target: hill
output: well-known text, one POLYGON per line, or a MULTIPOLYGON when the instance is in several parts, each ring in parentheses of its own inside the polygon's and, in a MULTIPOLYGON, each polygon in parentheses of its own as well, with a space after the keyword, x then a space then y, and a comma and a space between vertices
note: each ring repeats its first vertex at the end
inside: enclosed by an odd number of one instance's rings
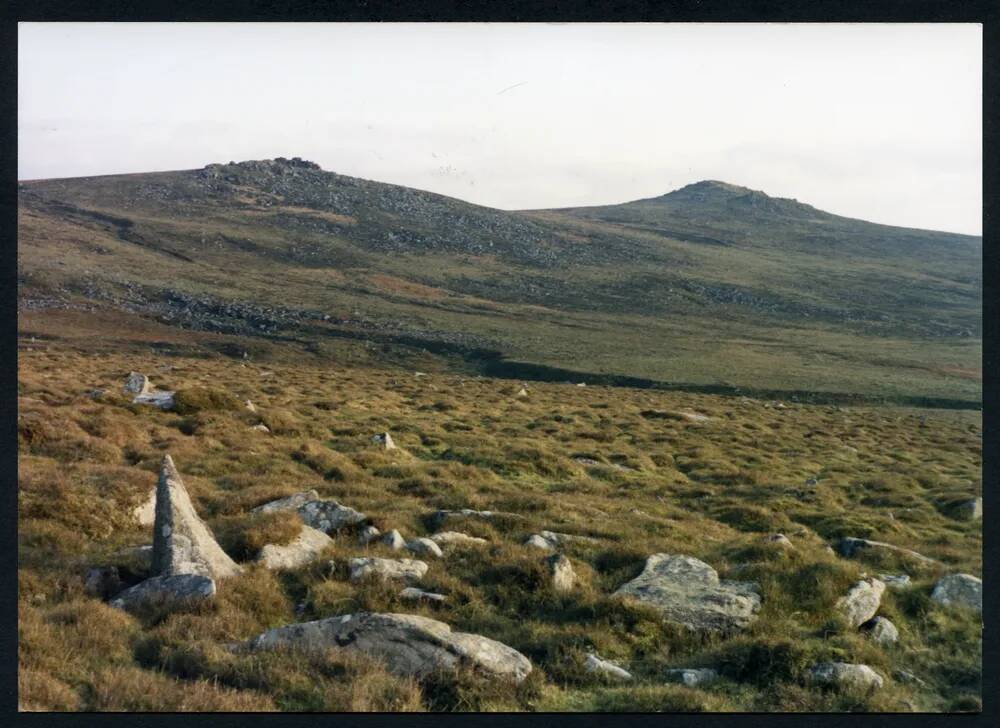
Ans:
POLYGON ((981 399, 981 238, 891 227, 830 215, 803 204, 720 182, 700 182, 662 196, 614 206, 517 212, 499 211, 431 193, 339 175, 299 158, 207 165, 197 170, 20 183, 18 280, 21 308, 98 306, 138 313, 185 328, 255 335, 262 340, 292 342, 319 357, 334 338, 351 337, 377 342, 394 361, 427 349, 447 359, 440 365, 502 375, 571 378, 824 397, 857 394, 875 398, 975 403, 981 399))

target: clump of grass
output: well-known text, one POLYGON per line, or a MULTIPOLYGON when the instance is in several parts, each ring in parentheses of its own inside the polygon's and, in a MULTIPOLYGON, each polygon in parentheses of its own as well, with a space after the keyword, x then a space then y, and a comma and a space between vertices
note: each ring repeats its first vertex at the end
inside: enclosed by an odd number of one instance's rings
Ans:
POLYGON ((242 409, 240 401, 228 391, 215 388, 197 386, 178 389, 174 394, 174 403, 173 410, 182 415, 189 415, 209 411, 237 411, 242 409))
POLYGON ((284 545, 294 540, 302 530, 302 520, 295 511, 277 511, 276 512, 224 517, 213 522, 213 531, 219 543, 228 554, 238 561, 245 561, 256 558, 261 548, 267 544, 284 545))

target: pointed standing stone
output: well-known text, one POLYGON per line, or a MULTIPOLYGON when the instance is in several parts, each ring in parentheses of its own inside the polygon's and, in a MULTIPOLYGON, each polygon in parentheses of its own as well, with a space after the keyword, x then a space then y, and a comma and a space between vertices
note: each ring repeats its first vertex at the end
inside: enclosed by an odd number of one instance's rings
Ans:
POLYGON ((216 579, 236 575, 242 570, 221 548, 206 525, 197 514, 179 474, 170 456, 165 454, 157 487, 155 514, 152 570, 155 575, 170 576, 181 574, 197 574, 216 579))

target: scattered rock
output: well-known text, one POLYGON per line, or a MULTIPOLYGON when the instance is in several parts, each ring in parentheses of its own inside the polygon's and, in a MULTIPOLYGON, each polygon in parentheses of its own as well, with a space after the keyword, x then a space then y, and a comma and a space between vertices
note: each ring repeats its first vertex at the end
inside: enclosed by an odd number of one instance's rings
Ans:
POLYGON ((247 399, 244 404, 246 410, 250 411, 252 413, 257 413, 257 409, 251 400, 247 399))
POLYGON ((509 678, 521 682, 533 670, 530 661, 523 655, 506 645, 479 635, 455 632, 445 623, 417 615, 366 613, 356 613, 272 629, 252 639, 246 646, 251 650, 282 648, 355 650, 381 658, 392 673, 420 677, 438 670, 467 666, 491 677, 509 678))
POLYGON ((389 432, 384 432, 373 436, 372 441, 377 444, 381 445, 386 450, 393 450, 397 448, 389 432))
POLYGON ((122 590, 122 586, 118 569, 114 566, 98 567, 89 569, 85 575, 84 584, 85 593, 89 595, 103 600, 107 600, 122 590))
POLYGON ((166 576, 159 576, 148 579, 122 592, 110 602, 110 606, 134 613, 155 609, 167 611, 174 611, 194 605, 212 598, 216 591, 216 584, 211 578, 199 574, 186 573, 166 576))
POLYGON ((401 579, 409 581, 418 581, 427 573, 428 565, 423 561, 407 559, 386 559, 374 557, 351 558, 348 563, 351 581, 356 581, 364 578, 370 574, 375 574, 384 579, 401 579))
POLYGON ((883 686, 883 678, 870 667, 866 665, 838 662, 827 662, 814 665, 807 673, 809 681, 814 684, 842 688, 878 689, 883 686))
POLYGON ((881 597, 885 589, 885 584, 878 579, 868 578, 859 581, 852 586, 847 595, 839 599, 836 605, 837 609, 842 612, 852 627, 858 627, 873 617, 879 608, 881 597))
POLYGON ((681 417, 689 421, 694 422, 705 422, 710 421, 710 417, 704 414, 686 411, 683 411, 679 413, 681 417))
POLYGON ((460 532, 451 531, 441 532, 431 536, 430 539, 441 546, 460 545, 485 545, 489 543, 485 538, 474 537, 460 532))
POLYGON ((778 533, 776 534, 772 534, 765 536, 764 541, 770 543, 787 548, 793 548, 792 542, 784 534, 778 533))
POLYGON ((588 654, 585 664, 585 668, 588 672, 604 674, 622 680, 631 680, 633 676, 627 671, 612 662, 605 660, 593 654, 588 654))
POLYGON ((696 687, 709 684, 716 681, 719 677, 718 672, 710 668, 674 668, 665 671, 665 677, 668 682, 675 683, 680 683, 689 687, 696 687))
POLYGON ((517 393, 516 396, 519 398, 524 398, 528 397, 528 393, 526 389, 522 387, 517 393))
POLYGON ((935 586, 931 595, 932 600, 944 606, 952 607, 956 606, 982 613, 982 580, 969 574, 953 574, 941 578, 935 586))
POLYGON ((152 405, 164 410, 170 410, 174 405, 174 392, 170 391, 155 391, 136 395, 133 399, 133 404, 147 404, 152 405))
POLYGON ((878 578, 890 589, 896 590, 904 588, 910 585, 910 576, 906 574, 879 574, 878 578))
POLYGON ((545 562, 549 569, 552 577, 551 583, 554 591, 563 593, 571 591, 576 586, 577 576, 569 559, 560 553, 546 558, 545 562))
POLYGON ((257 560, 267 568, 277 570, 288 570, 298 568, 314 560, 328 547, 333 544, 332 539, 322 531, 304 525, 298 537, 287 545, 267 544, 261 550, 257 560))
POLYGON ((382 538, 382 543, 392 550, 400 550, 406 547, 406 542, 398 530, 394 529, 386 533, 382 538))
POLYGON ((140 525, 145 526, 153 525, 155 518, 156 492, 156 488, 152 488, 147 499, 133 510, 133 515, 140 525))
POLYGON ((307 502, 296 509, 305 524, 328 533, 339 530, 344 527, 362 522, 367 518, 364 514, 349 507, 344 506, 333 500, 317 500, 307 502))
POLYGON ((617 590, 616 595, 633 598, 657 609, 670 621, 696 632, 728 632, 744 628, 756 619, 756 613, 760 607, 760 598, 755 584, 744 582, 720 581, 717 572, 707 564, 689 556, 658 553, 648 557, 644 570, 640 575, 617 590))
POLYGON ((443 553, 439 545, 434 541, 429 538, 420 537, 409 540, 405 545, 408 550, 419 555, 432 555, 438 558, 442 557, 443 553))
POLYGON ((358 541, 360 545, 367 545, 378 538, 381 534, 378 528, 372 525, 369 525, 360 530, 358 537, 358 541))
POLYGON ((179 474, 170 455, 164 455, 157 490, 155 512, 152 569, 153 573, 160 576, 170 576, 182 574, 198 574, 215 579, 233 576, 241 572, 240 567, 222 550, 205 524, 197 514, 179 474))
POLYGON ((140 394, 144 394, 152 391, 152 386, 150 381, 146 375, 133 371, 129 373, 124 386, 125 393, 140 394))
POLYGON ((841 555, 845 557, 852 557, 859 551, 863 549, 881 549, 903 554, 911 557, 923 562, 933 564, 938 564, 939 562, 914 551, 882 542, 859 538, 847 537, 841 539, 838 545, 838 550, 841 555))
POLYGON ((414 587, 406 587, 400 593, 400 597, 409 600, 423 600, 438 603, 442 603, 446 601, 445 595, 430 592, 414 587))
POLYGON ((251 513, 269 513, 288 510, 295 510, 309 502, 318 500, 319 496, 317 490, 309 490, 290 495, 264 504, 251 509, 251 513))
POLYGON ((271 432, 269 428, 265 424, 260 423, 251 427, 252 430, 267 434, 271 432))
POLYGON ((880 616, 876 616, 861 625, 861 629, 865 632, 867 636, 880 645, 887 646, 894 644, 898 641, 899 634, 897 629, 893 623, 888 619, 880 616))

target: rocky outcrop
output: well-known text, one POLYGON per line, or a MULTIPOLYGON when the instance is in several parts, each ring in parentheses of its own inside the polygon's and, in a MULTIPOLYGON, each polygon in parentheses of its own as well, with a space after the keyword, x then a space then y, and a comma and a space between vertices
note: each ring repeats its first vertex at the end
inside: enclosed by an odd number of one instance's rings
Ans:
POLYGON ((807 678, 810 683, 817 685, 840 688, 868 690, 881 688, 884 682, 882 677, 867 665, 838 662, 825 662, 813 666, 807 673, 807 678))
POLYGON ((679 683, 689 687, 697 687, 709 684, 718 680, 719 675, 716 670, 709 668, 674 668, 665 670, 664 676, 667 682, 674 683, 679 683))
POLYGON ((163 459, 157 490, 152 561, 152 570, 155 575, 170 576, 181 574, 198 574, 215 579, 225 578, 240 573, 241 569, 220 547, 206 525, 197 514, 181 478, 170 456, 166 455, 163 459))
POLYGON ((110 602, 110 606, 134 613, 142 613, 148 611, 175 611, 193 606, 212 598, 216 591, 215 581, 205 575, 185 573, 151 578, 123 591, 110 602))
POLYGON ((552 551, 555 547, 548 541, 538 534, 533 534, 525 541, 524 545, 540 549, 546 551, 552 551))
POLYGON ((838 600, 836 607, 844 616, 852 627, 858 627, 873 617, 879 608, 882 595, 885 589, 885 584, 878 579, 866 578, 855 583, 846 595, 838 600))
POLYGON ((448 531, 438 533, 430 536, 430 539, 442 547, 453 546, 479 546, 488 544, 487 540, 482 538, 470 536, 460 532, 448 531))
POLYGON ((659 553, 648 557, 644 570, 638 577, 619 588, 614 594, 645 603, 661 612, 666 619, 695 632, 729 632, 743 629, 755 620, 760 606, 760 598, 755 584, 744 582, 720 581, 717 572, 707 564, 689 556, 659 553))
POLYGON ((307 564, 318 558, 325 549, 333 544, 333 540, 322 531, 304 525, 297 538, 287 545, 267 544, 259 552, 258 561, 268 569, 279 570, 289 570, 298 568, 307 564))
POLYGON ((551 583, 552 587, 556 592, 565 593, 573 590, 577 582, 577 576, 569 559, 565 556, 561 554, 556 554, 545 559, 546 566, 548 567, 551 577, 551 583))
POLYGON ((313 650, 353 650, 379 658, 392 673, 420 678, 438 670, 468 667, 488 677, 510 679, 517 682, 524 680, 532 670, 531 663, 525 656, 508 646, 483 636, 452 631, 449 625, 439 621, 415 615, 399 614, 356 613, 272 629, 250 640, 246 647, 252 651, 285 648, 313 650))
POLYGON ((154 406, 164 410, 172 409, 174 405, 174 392, 170 391, 153 391, 136 395, 133 399, 133 404, 146 404, 154 406))
POLYGON ((600 674, 624 681, 631 680, 633 676, 629 672, 617 665, 609 661, 603 659, 593 654, 588 654, 584 666, 587 672, 600 674))
POLYGON ((941 578, 936 584, 931 595, 932 600, 944 606, 965 608, 982 613, 982 580, 969 574, 953 574, 941 578))
POLYGON ((319 493, 315 490, 307 490, 274 500, 256 507, 251 510, 252 513, 269 513, 288 510, 295 510, 309 502, 319 500, 319 493))
POLYGON ((373 574, 378 576, 385 580, 392 579, 398 579, 408 581, 418 581, 427 573, 428 565, 423 561, 408 559, 386 559, 375 557, 351 558, 348 563, 351 581, 357 581, 373 574))

